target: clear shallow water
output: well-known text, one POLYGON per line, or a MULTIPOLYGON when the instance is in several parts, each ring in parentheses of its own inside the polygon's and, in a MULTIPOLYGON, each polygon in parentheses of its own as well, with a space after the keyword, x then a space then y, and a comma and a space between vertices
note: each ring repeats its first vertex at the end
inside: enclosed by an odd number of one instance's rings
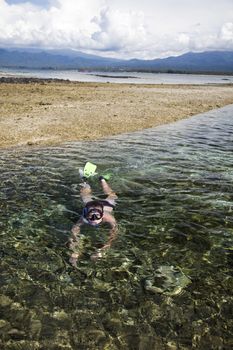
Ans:
MULTIPOLYGON (((0 319, 1 349, 169 349, 228 349, 232 348, 233 229, 232 209, 233 205, 233 105, 189 119, 166 126, 95 142, 79 142, 51 148, 1 152, 0 195, 1 269, 0 292, 1 315, 0 319), (68 263, 69 253, 65 245, 70 229, 81 213, 82 207, 79 197, 79 182, 78 169, 87 160, 97 163, 99 172, 112 172, 111 184, 119 196, 115 216, 119 225, 119 235, 112 248, 105 257, 95 263, 90 260, 90 256, 102 237, 106 238, 107 232, 106 227, 99 230, 85 229, 86 241, 85 253, 75 271, 68 263)), ((96 179, 91 182, 96 195, 100 195, 100 190, 96 179)))
POLYGON ((17 75, 25 77, 34 77, 48 79, 48 78, 63 79, 69 79, 70 81, 91 82, 97 82, 104 83, 108 82, 113 83, 152 84, 233 84, 233 75, 216 75, 180 74, 158 73, 149 73, 127 72, 80 72, 76 70, 31 70, 21 69, 15 70, 11 69, 0 69, 0 76, 9 75, 17 75))

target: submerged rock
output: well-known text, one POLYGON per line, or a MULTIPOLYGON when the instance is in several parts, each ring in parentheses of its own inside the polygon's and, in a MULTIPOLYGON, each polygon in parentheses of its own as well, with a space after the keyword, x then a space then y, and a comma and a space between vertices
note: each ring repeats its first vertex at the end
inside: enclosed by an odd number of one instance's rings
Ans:
POLYGON ((175 268, 174 266, 169 266, 163 265, 158 268, 153 277, 147 278, 144 283, 144 288, 148 291, 155 293, 166 294, 164 295, 170 296, 179 295, 186 286, 192 282, 179 268, 175 268))

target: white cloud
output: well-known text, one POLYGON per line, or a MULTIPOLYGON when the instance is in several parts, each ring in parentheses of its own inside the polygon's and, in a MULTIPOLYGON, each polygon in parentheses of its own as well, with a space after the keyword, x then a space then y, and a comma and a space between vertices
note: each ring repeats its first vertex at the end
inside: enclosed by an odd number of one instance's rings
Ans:
POLYGON ((221 36, 222 40, 232 43, 233 43, 233 22, 230 22, 226 23, 222 26, 221 31, 220 38, 221 36))
POLYGON ((0 0, 0 46, 37 46, 55 48, 72 48, 103 55, 127 58, 131 57, 146 58, 164 57, 170 55, 177 55, 187 51, 199 51, 215 49, 233 49, 233 0, 227 0, 194 0, 142 0, 84 0, 49 0, 41 2, 47 5, 42 7, 37 0, 26 1, 14 0, 10 2, 0 0))
POLYGON ((128 44, 131 48, 135 47, 136 48, 140 46, 145 39, 147 34, 144 25, 144 17, 143 13, 135 12, 127 13, 123 13, 118 10, 113 11, 108 8, 104 8, 106 9, 101 10, 100 15, 93 18, 93 22, 98 25, 98 30, 92 34, 92 38, 96 45, 103 50, 110 50, 112 51, 124 49, 128 44))

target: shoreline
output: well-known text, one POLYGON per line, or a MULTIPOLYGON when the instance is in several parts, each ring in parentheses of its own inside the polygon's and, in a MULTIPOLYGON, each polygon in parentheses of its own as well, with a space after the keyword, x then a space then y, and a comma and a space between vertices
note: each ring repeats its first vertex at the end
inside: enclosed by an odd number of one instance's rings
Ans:
POLYGON ((0 149, 25 146, 47 146, 58 145, 62 143, 86 140, 95 140, 119 134, 137 131, 173 122, 233 103, 233 84, 212 84, 204 85, 158 84, 102 83, 74 82, 69 80, 13 77, 1 77, 0 82, 0 149))

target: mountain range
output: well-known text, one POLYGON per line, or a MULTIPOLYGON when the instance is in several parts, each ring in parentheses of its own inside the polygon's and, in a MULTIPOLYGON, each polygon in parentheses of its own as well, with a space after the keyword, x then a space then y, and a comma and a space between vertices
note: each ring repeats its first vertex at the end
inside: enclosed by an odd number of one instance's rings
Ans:
POLYGON ((208 51, 199 53, 189 52, 179 56, 160 59, 145 60, 135 59, 126 60, 110 58, 87 54, 82 52, 71 50, 45 50, 39 49, 17 48, 5 49, 7 48, 0 48, 0 68, 17 68, 40 69, 76 69, 82 71, 129 71, 152 72, 187 73, 212 73, 233 74, 233 51, 208 51))

